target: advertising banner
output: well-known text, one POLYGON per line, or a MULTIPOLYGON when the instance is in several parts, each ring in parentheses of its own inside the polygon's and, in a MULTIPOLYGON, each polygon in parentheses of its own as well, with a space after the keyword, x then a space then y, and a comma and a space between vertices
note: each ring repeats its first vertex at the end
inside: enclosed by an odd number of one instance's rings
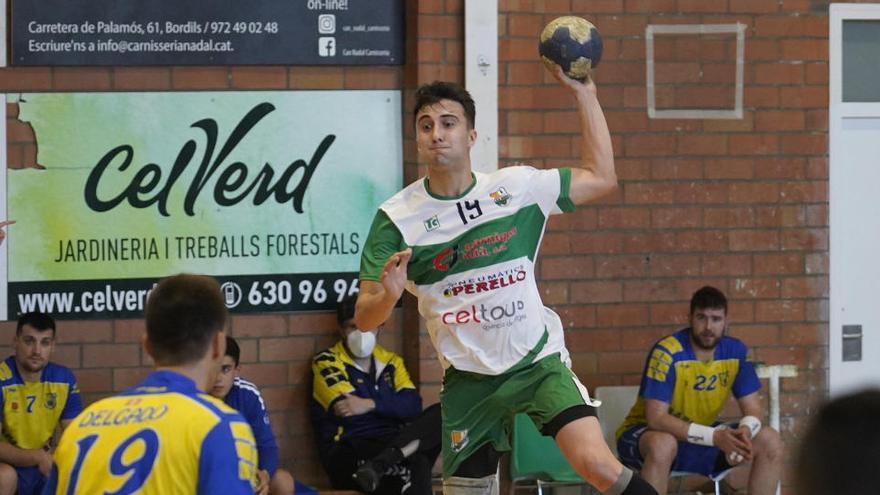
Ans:
POLYGON ((158 278, 180 272, 214 274, 222 284, 228 308, 234 312, 291 311, 332 308, 344 296, 356 291, 361 250, 378 205, 401 187, 402 174, 400 91, 302 91, 298 92, 60 93, 7 95, 8 126, 27 126, 9 134, 34 136, 36 162, 7 172, 6 196, 7 217, 16 221, 5 242, 8 258, 4 291, 7 312, 2 319, 13 319, 22 311, 41 310, 63 318, 127 317, 141 315, 146 296, 158 278))
POLYGON ((403 0, 56 0, 13 0, 11 11, 11 65, 373 65, 399 65, 404 63, 404 21, 403 0))

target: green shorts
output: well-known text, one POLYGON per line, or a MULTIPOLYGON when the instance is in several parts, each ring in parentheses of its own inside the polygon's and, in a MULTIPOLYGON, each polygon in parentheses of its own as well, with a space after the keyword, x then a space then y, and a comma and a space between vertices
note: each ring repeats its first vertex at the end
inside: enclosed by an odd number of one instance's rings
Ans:
POLYGON ((466 372, 450 368, 446 370, 441 397, 443 425, 442 450, 444 479, 451 477, 460 464, 486 443, 491 442, 497 451, 507 451, 511 450, 510 439, 515 414, 527 413, 534 422, 539 431, 560 413, 574 406, 593 405, 585 388, 570 369, 562 361, 557 353, 523 367, 495 376, 466 372))

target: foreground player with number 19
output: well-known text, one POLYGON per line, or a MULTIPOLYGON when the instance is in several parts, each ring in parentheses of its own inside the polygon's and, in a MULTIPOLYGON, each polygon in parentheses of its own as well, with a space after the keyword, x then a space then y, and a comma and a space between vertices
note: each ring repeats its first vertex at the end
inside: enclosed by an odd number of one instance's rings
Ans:
POLYGON ((154 359, 157 369, 138 386, 123 393, 94 403, 75 419, 65 431, 55 454, 55 465, 45 494, 82 495, 100 493, 157 495, 176 494, 253 494, 256 481, 257 453, 252 431, 242 416, 219 400, 202 392, 213 385, 225 351, 226 310, 217 282, 205 276, 179 275, 162 281, 152 292, 147 304, 145 349, 154 359))
POLYGON ((457 495, 498 494, 497 466, 500 452, 510 450, 509 434, 515 413, 526 412, 543 433, 554 438, 575 470, 595 487, 608 494, 653 495, 657 492, 613 456, 603 439, 592 400, 570 368, 560 318, 542 303, 534 272, 536 256, 548 217, 604 196, 615 188, 616 180, 610 134, 592 80, 583 83, 567 78, 556 65, 553 76, 576 98, 582 133, 582 167, 541 170, 524 166, 504 168, 488 175, 472 171, 469 152, 476 139, 474 102, 469 94, 457 84, 438 82, 421 87, 416 94, 415 122, 418 153, 428 166, 428 174, 382 204, 374 220, 362 257, 360 293, 355 318, 358 328, 374 328, 387 319, 404 288, 416 295, 432 341, 445 368, 441 399, 443 422, 442 444, 444 493, 457 495))

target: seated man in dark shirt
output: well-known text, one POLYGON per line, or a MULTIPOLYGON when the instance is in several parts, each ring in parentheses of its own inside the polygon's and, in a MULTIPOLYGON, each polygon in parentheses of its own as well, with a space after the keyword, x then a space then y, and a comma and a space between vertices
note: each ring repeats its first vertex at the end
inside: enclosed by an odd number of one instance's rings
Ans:
POLYGON ((427 495, 431 493, 431 469, 440 451, 440 412, 438 404, 422 411, 422 401, 404 366, 400 356, 376 344, 377 330, 362 332, 353 325, 353 318, 356 298, 350 298, 340 304, 337 315, 340 328, 341 341, 314 356, 312 368, 314 376, 312 406, 312 415, 321 461, 335 489, 358 489, 384 495, 400 494, 427 495))
POLYGON ((289 471, 278 468, 278 449, 263 399, 257 387, 252 383, 243 379, 239 375, 240 348, 232 337, 226 336, 226 351, 221 364, 221 368, 210 394, 222 400, 231 407, 239 411, 251 426, 257 445, 259 463, 257 495, 292 495, 294 491, 294 480, 289 471))

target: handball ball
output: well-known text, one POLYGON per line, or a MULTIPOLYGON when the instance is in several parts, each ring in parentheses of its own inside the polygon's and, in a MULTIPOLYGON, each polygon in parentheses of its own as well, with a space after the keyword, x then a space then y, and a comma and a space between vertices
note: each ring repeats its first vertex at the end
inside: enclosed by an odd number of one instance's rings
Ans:
POLYGON ((603 48, 602 41, 597 29, 593 24, 582 18, 574 16, 564 16, 555 19, 546 25, 540 36, 539 52, 545 65, 552 70, 554 64, 558 64, 568 77, 582 81, 588 77, 591 69, 596 67, 600 63, 603 48))

